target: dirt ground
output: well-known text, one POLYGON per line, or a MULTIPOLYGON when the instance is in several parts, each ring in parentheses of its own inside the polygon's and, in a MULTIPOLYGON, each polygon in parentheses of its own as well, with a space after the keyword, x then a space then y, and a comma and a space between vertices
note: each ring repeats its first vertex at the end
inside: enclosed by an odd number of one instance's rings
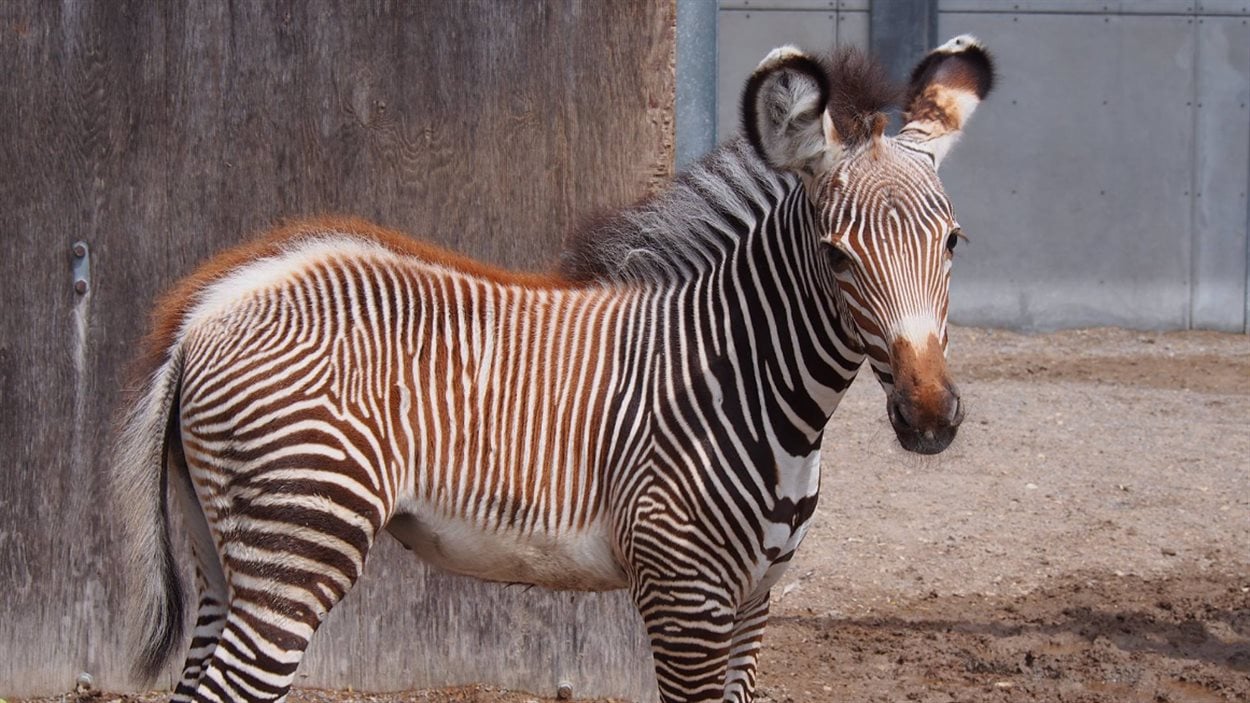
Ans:
MULTIPOLYGON (((912 456, 897 446, 886 419, 883 395, 868 372, 855 384, 827 431, 822 496, 814 524, 790 572, 774 591, 773 616, 762 657, 759 698, 766 703, 825 701, 1144 703, 1250 702, 1250 336, 1207 333, 1145 333, 1105 329, 1032 336, 976 329, 952 331, 952 367, 967 407, 967 421, 952 447, 937 457, 912 456)), ((522 703, 535 697, 483 687, 380 695, 299 690, 289 700, 299 703, 370 701, 522 703)))

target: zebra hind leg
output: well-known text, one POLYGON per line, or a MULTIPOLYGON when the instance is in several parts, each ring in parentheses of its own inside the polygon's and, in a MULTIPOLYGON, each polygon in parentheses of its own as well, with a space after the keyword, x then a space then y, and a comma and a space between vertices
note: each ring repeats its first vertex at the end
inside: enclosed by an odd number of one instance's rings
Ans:
POLYGON ((223 578, 213 579, 206 575, 202 558, 197 556, 197 587, 200 595, 195 626, 189 651, 186 658, 182 675, 172 698, 173 703, 183 703, 194 699, 195 692, 205 667, 214 652, 227 619, 228 605, 228 593, 223 578))
POLYGON ((756 677, 757 661, 769 615, 769 605, 770 593, 766 592, 739 607, 733 631, 724 698, 725 703, 751 703, 754 699, 756 677))
POLYGON ((219 641, 199 680, 192 699, 198 701, 283 701, 288 692, 304 652, 321 621, 352 587, 361 573, 366 553, 376 534, 376 522, 317 493, 316 481, 300 485, 272 481, 251 492, 246 499, 236 494, 227 524, 222 526, 224 565, 231 596, 219 641))
POLYGON ((180 680, 175 689, 172 700, 177 703, 193 700, 201 676, 216 648, 227 618, 229 591, 215 541, 191 479, 180 443, 171 445, 170 466, 170 481, 175 495, 181 506, 185 524, 191 539, 192 550, 196 563, 196 583, 199 596, 196 622, 180 680))

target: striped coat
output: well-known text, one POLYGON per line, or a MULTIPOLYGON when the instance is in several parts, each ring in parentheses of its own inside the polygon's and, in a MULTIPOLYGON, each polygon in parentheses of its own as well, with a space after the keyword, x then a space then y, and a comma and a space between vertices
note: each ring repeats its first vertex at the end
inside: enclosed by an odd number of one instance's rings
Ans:
POLYGON ((789 48, 768 56, 743 93, 747 139, 728 142, 653 199, 590 228, 574 240, 557 275, 524 275, 498 270, 354 219, 297 222, 210 261, 172 290, 158 306, 136 397, 126 406, 112 481, 126 509, 140 624, 139 674, 155 675, 179 640, 182 599, 167 523, 167 486, 187 516, 197 567, 199 615, 175 700, 282 700, 316 627, 358 579, 370 547, 384 529, 427 561, 476 578, 582 590, 629 589, 647 625, 663 701, 751 700, 769 593, 803 539, 820 490, 820 443, 827 421, 865 358, 887 392, 887 410, 903 447, 930 454, 949 444, 963 415, 944 364, 946 295, 957 225, 934 170, 993 76, 987 56, 976 41, 962 37, 937 50, 918 67, 909 108, 914 117, 897 137, 884 137, 878 73, 854 54, 825 65, 789 48))

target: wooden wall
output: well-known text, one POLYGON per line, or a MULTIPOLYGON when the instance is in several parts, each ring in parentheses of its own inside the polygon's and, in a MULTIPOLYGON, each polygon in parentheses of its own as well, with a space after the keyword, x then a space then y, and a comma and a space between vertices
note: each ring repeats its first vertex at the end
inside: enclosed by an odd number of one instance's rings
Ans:
MULTIPOLYGON (((114 522, 104 502, 103 458, 120 376, 155 294, 204 258, 284 217, 321 212, 356 213, 500 264, 537 269, 550 263, 569 224, 594 209, 629 203, 671 173, 674 39, 672 0, 342 2, 14 0, 0 3, 0 476, 0 697, 67 691, 80 671, 112 690, 127 687, 114 522), (85 295, 73 291, 71 245, 80 239, 90 244, 91 278, 85 295)), ((610 694, 651 700, 654 690, 639 620, 622 595, 592 596, 506 588, 431 573, 384 538, 360 585, 330 617, 301 672, 302 685, 389 689, 479 681, 551 695, 560 679, 571 682, 577 695, 610 694)))

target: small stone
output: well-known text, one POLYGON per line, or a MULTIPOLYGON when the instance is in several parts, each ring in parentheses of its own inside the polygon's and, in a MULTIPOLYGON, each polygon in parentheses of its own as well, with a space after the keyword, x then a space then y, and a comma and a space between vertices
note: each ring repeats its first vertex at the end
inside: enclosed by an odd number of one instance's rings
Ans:
POLYGON ((76 690, 82 692, 92 690, 94 683, 92 675, 86 672, 81 672, 76 679, 76 690))
POLYGON ((1176 550, 1172 548, 1168 547, 1163 547, 1160 552, 1165 556, 1176 556, 1177 554, 1176 550))

